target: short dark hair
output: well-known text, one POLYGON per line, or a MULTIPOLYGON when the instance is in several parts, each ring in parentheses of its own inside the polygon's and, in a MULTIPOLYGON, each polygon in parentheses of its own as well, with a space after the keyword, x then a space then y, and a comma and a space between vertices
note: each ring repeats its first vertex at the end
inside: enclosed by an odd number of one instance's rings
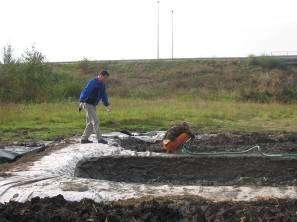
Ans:
POLYGON ((106 70, 102 70, 100 73, 100 75, 107 76, 109 76, 109 72, 106 70))

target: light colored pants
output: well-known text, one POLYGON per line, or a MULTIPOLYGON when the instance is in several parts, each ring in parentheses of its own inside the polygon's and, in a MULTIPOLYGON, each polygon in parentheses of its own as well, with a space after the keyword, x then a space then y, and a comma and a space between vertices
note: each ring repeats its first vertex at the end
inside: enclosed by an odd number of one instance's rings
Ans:
POLYGON ((102 138, 102 136, 99 127, 99 120, 96 113, 96 106, 89 104, 86 103, 85 109, 86 113, 86 127, 83 134, 81 138, 83 140, 87 140, 92 133, 95 132, 96 135, 98 140, 102 138))

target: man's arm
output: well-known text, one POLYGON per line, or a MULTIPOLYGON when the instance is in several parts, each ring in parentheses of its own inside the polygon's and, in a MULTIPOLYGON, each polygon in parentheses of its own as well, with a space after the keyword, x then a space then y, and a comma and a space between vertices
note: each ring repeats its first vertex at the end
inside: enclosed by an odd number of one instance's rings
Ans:
POLYGON ((85 102, 85 101, 89 96, 93 89, 94 89, 95 85, 93 80, 90 80, 86 86, 82 91, 80 95, 80 102, 85 102))
POLYGON ((102 98, 101 96, 103 104, 107 107, 110 105, 108 100, 108 96, 106 92, 105 86, 103 86, 102 89, 102 98))

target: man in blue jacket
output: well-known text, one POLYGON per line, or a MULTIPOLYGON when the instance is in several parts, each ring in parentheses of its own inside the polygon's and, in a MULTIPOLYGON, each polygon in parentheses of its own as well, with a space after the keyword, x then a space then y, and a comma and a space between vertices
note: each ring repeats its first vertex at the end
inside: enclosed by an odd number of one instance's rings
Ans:
POLYGON ((109 74, 105 69, 94 79, 89 81, 85 88, 82 91, 80 95, 80 100, 79 111, 84 108, 86 112, 86 127, 83 134, 81 138, 81 143, 93 143, 89 139, 89 137, 94 131, 96 135, 99 143, 107 144, 107 141, 103 139, 99 127, 99 120, 96 113, 96 107, 101 100, 106 107, 108 112, 112 111, 111 110, 106 91, 105 87, 105 83, 109 75, 109 74))

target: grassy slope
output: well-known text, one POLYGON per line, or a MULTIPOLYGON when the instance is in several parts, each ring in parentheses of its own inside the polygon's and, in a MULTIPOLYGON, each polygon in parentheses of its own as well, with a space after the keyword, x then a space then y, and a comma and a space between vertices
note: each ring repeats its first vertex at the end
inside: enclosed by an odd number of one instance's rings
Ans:
MULTIPOLYGON (((210 60, 155 61, 115 62, 89 63, 86 73, 92 73, 105 67, 108 68, 111 74, 109 85, 109 91, 112 96, 147 99, 177 96, 217 100, 266 101, 297 101, 297 69, 293 66, 287 66, 284 68, 274 68, 268 69, 260 65, 252 65, 247 58, 246 60, 230 60, 226 61, 210 60)), ((82 82, 82 85, 94 75, 88 74, 82 74, 79 63, 70 64, 54 65, 55 69, 58 73, 70 74, 77 80, 82 82)))
POLYGON ((176 96, 177 95, 195 97, 208 98, 236 97, 237 91, 241 87, 237 83, 236 90, 232 81, 235 78, 241 78, 249 72, 246 62, 232 61, 226 61, 222 62, 218 61, 190 61, 156 61, 124 63, 120 62, 90 63, 88 68, 90 74, 84 75, 80 74, 79 64, 71 64, 55 65, 55 70, 60 73, 69 74, 82 81, 83 85, 88 79, 92 77, 94 72, 107 67, 111 74, 109 82, 109 93, 114 96, 149 99, 158 97, 160 98, 176 96), (224 93, 227 89, 232 88, 232 92, 224 93), (225 88, 222 88, 223 81, 225 88))
MULTIPOLYGON (((186 100, 177 98, 148 100, 140 99, 132 99, 112 98, 113 108, 113 113, 107 113, 102 107, 98 111, 101 121, 101 125, 104 131, 108 131, 124 129, 143 131, 156 129, 159 130, 166 129, 174 121, 189 121, 197 130, 207 132, 230 131, 267 131, 272 132, 276 131, 297 132, 297 105, 263 104, 220 101, 206 101, 199 99, 194 99, 186 100)), ((77 111, 77 103, 69 102, 64 103, 57 103, 26 105, 11 105, 1 106, 0 111, 0 140, 29 139, 35 138, 50 139, 82 133, 84 126, 84 114, 77 111)))

